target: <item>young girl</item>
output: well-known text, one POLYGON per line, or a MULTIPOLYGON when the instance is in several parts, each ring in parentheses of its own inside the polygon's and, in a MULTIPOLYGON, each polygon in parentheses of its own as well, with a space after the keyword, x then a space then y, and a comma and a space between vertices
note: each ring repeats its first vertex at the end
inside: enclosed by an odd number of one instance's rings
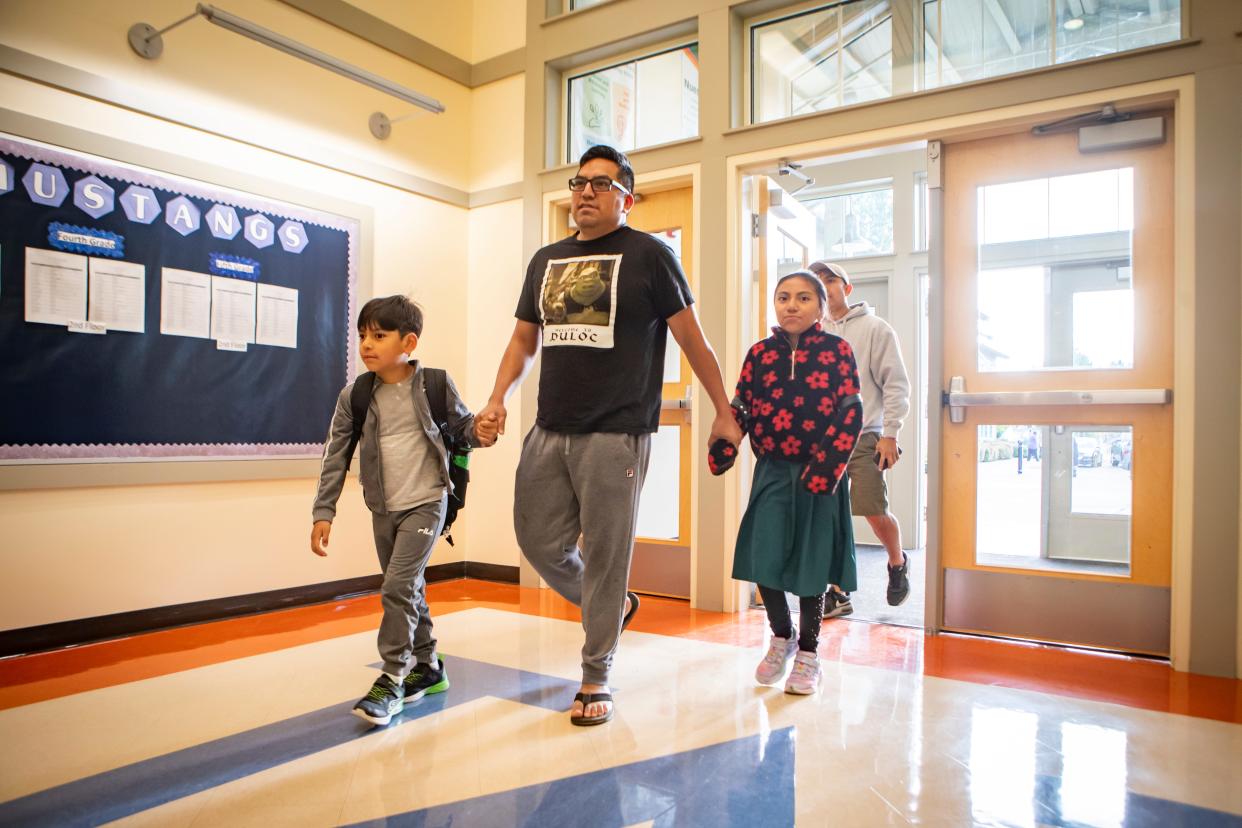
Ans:
POLYGON ((779 682, 792 658, 794 665, 785 686, 785 693, 812 694, 817 688, 821 673, 817 653, 824 594, 830 582, 849 590, 856 588, 856 569, 847 485, 839 485, 862 423, 853 352, 845 340, 822 331, 819 323, 828 299, 821 281, 808 271, 797 271, 779 279, 773 298, 779 324, 772 336, 752 346, 741 369, 735 400, 757 460, 749 502, 739 528, 732 578, 757 583, 774 634, 768 651, 756 670, 756 680, 767 686, 779 682), (799 635, 795 642, 786 591, 800 597, 799 635))

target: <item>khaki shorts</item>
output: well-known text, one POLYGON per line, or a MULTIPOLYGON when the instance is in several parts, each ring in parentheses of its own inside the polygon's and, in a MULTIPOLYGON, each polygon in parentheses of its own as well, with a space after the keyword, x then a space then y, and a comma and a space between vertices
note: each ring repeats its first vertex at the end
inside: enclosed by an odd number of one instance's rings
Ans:
POLYGON ((847 466, 850 489, 851 513, 856 516, 867 516, 886 514, 889 506, 884 473, 879 470, 875 461, 876 447, 881 436, 879 432, 870 431, 860 434, 847 466))

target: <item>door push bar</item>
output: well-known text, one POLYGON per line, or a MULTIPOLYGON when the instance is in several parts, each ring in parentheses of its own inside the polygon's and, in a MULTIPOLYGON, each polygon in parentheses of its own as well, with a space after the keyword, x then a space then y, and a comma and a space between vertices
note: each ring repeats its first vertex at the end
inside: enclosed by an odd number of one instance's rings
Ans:
POLYGON ((1167 404, 1172 401, 1172 391, 1168 389, 1125 389, 1077 390, 966 392, 964 377, 954 375, 951 379, 950 390, 942 394, 942 404, 949 407, 951 423, 958 424, 965 422, 965 408, 972 406, 1054 406, 1167 404))

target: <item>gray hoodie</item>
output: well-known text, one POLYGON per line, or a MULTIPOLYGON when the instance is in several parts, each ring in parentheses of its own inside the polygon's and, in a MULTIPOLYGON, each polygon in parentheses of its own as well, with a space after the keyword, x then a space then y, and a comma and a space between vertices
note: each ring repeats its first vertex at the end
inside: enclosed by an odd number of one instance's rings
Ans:
MULTIPOLYGON (((336 505, 346 477, 347 451, 353 423, 350 399, 353 383, 348 383, 338 396, 322 458, 318 489, 313 509, 313 521, 333 521, 336 511, 336 505)), ((365 504, 375 514, 386 514, 386 501, 382 484, 382 460, 380 452, 377 405, 372 397, 358 445, 359 475, 365 504)), ((432 415, 425 391, 421 364, 413 362, 415 370, 411 384, 411 402, 427 436, 438 452, 443 485, 446 491, 452 490, 448 466, 450 459, 432 415)), ((462 402, 451 378, 446 374, 446 412, 448 429, 459 441, 468 440, 473 447, 479 445, 473 429, 475 417, 462 402)))
POLYGON ((896 334, 887 322, 875 315, 874 310, 864 301, 850 306, 845 316, 839 321, 824 319, 823 326, 825 330, 845 339, 853 349, 859 373, 863 406, 863 432, 881 432, 882 436, 896 438, 909 411, 910 386, 896 334))

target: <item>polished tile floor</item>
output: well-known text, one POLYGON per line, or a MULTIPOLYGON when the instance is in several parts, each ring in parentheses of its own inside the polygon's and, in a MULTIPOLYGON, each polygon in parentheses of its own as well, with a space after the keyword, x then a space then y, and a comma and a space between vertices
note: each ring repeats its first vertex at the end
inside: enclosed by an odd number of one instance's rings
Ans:
POLYGON ((429 597, 453 687, 413 705, 388 728, 370 729, 347 712, 375 675, 378 605, 372 597, 175 630, 0 663, 0 825, 230 825, 591 826, 970 825, 1242 825, 1242 682, 1179 674, 1158 662, 956 636, 926 637, 918 630, 839 620, 826 623, 821 651, 826 677, 818 695, 802 698, 755 684, 751 677, 765 635, 760 612, 729 616, 692 610, 680 602, 648 598, 622 642, 614 670, 617 717, 601 728, 572 728, 565 715, 576 687, 581 630, 572 607, 545 592, 468 580, 434 585, 429 597))

